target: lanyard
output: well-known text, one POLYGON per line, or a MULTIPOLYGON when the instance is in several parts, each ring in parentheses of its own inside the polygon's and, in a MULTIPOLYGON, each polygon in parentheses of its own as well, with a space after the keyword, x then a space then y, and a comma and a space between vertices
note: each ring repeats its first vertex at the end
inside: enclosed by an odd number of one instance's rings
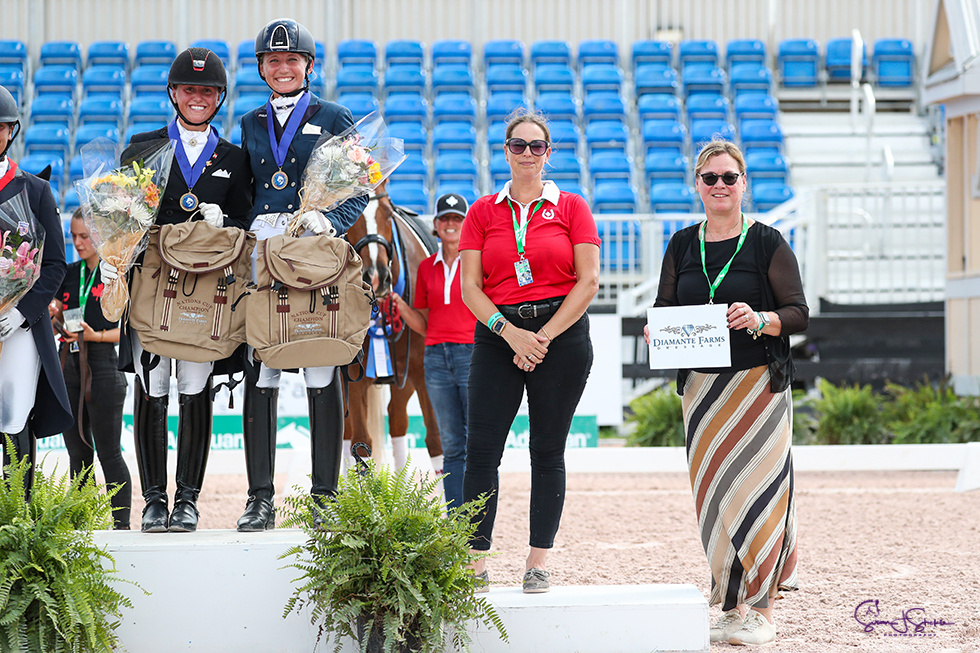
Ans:
POLYGON ((508 196, 507 202, 511 210, 516 242, 518 251, 522 260, 524 259, 525 246, 528 227, 532 217, 541 207, 544 200, 540 199, 534 208, 523 222, 523 224, 519 224, 511 199, 508 196))
POLYGON ((7 159, 8 163, 8 169, 6 173, 0 179, 0 191, 7 186, 7 185, 13 178, 17 167, 15 162, 8 157, 7 159))
POLYGON ((270 98, 266 106, 268 131, 276 165, 281 169, 286 159, 286 155, 304 117, 310 101, 310 93, 304 93, 297 102, 285 124, 282 139, 277 141, 274 128, 275 112, 270 98))
POLYGON ((743 214, 742 219, 742 230, 735 251, 732 256, 719 273, 713 282, 711 281, 706 268, 705 245, 705 241, 706 219, 701 225, 699 230, 700 252, 702 267, 705 277, 709 284, 709 304, 713 304, 713 300, 716 290, 720 285, 725 277, 735 257, 740 250, 746 237, 748 224, 743 214))
POLYGON ((85 319, 85 311, 88 297, 94 282, 96 275, 96 270, 93 270, 86 286, 85 281, 86 264, 82 260, 80 271, 79 294, 78 300, 80 310, 81 308, 82 319, 85 319))
POLYGON ((215 151, 219 140, 216 129, 209 126, 207 139, 203 150, 196 160, 195 164, 191 164, 185 150, 175 118, 168 126, 168 137, 176 142, 176 146, 174 155, 189 190, 193 189, 215 151))

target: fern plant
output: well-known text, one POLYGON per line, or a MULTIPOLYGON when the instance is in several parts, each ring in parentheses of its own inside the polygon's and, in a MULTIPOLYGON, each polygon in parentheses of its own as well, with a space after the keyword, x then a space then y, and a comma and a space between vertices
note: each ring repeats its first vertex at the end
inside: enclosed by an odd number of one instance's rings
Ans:
POLYGON ((637 425, 627 441, 627 446, 685 446, 685 439, 682 401, 674 389, 674 383, 652 391, 631 401, 630 408, 632 412, 627 421, 637 425))
POLYGON ((38 466, 29 499, 25 500, 24 480, 29 463, 13 456, 13 445, 8 439, 6 444, 12 463, 4 468, 4 477, 0 482, 0 650, 38 653, 50 651, 79 653, 116 651, 120 644, 115 633, 123 606, 132 607, 132 603, 111 584, 118 579, 112 557, 93 543, 92 530, 112 528, 110 497, 117 489, 106 490, 91 482, 84 482, 85 473, 70 482, 65 474, 58 478, 48 476, 38 466))
POLYGON ((821 379, 818 385, 821 396, 813 404, 819 418, 816 434, 818 441, 827 444, 888 444, 889 437, 885 430, 880 399, 873 391, 870 385, 860 385, 836 387, 831 383, 821 379))
POLYGON ((284 526, 303 528, 307 542, 288 549, 279 559, 296 558, 289 566, 301 572, 294 592, 285 607, 283 616, 310 607, 311 623, 318 626, 318 643, 325 635, 334 637, 335 652, 342 650, 342 636, 360 640, 362 653, 366 650, 371 636, 383 632, 385 653, 400 649, 409 641, 413 650, 432 652, 445 650, 445 628, 451 629, 454 646, 468 648, 470 638, 465 626, 478 620, 508 639, 502 621, 487 600, 473 596, 478 582, 468 566, 474 559, 469 550, 469 540, 476 528, 470 520, 484 508, 485 497, 462 506, 445 515, 445 504, 438 498, 436 478, 417 482, 407 467, 397 471, 368 462, 368 472, 363 475, 354 468, 341 478, 336 497, 321 502, 305 493, 287 497, 284 526), (317 510, 325 521, 319 529, 312 520, 317 510))

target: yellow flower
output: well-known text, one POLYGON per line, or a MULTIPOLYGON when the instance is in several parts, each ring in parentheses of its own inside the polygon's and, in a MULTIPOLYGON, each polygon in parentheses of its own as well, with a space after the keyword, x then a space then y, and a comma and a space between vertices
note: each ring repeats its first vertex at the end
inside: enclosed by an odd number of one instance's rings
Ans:
POLYGON ((369 168, 369 177, 370 183, 375 184, 381 181, 382 177, 381 168, 379 163, 375 162, 369 168))

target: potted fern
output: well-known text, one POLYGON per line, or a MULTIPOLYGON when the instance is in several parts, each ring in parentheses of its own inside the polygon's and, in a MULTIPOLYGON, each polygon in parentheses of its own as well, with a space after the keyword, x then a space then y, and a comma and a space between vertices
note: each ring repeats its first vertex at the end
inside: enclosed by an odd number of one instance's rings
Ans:
POLYGON ((498 631, 506 641, 506 632, 498 615, 486 600, 473 595, 478 582, 468 566, 472 562, 468 542, 474 530, 470 518, 484 507, 485 498, 460 507, 448 518, 436 491, 437 479, 416 480, 406 467, 397 471, 369 462, 359 470, 354 468, 341 478, 335 498, 321 503, 307 494, 287 497, 285 526, 303 528, 307 541, 286 551, 280 558, 296 557, 289 566, 301 572, 295 591, 285 607, 284 615, 310 607, 311 622, 318 627, 318 640, 332 636, 338 653, 346 636, 359 641, 362 653, 369 651, 444 651, 449 631, 454 646, 468 648, 470 638, 465 627, 477 620, 498 631), (325 523, 321 530, 314 525, 313 514, 318 510, 325 523))
MULTIPOLYGON (((83 482, 85 473, 70 482, 65 474, 59 478, 48 476, 40 467, 36 469, 30 498, 25 500, 24 481, 29 465, 26 459, 6 466, 0 484, 0 650, 34 652, 49 651, 100 652, 117 650, 120 644, 115 633, 123 606, 132 607, 131 602, 112 585, 118 579, 112 557, 93 543, 92 529, 108 529, 112 526, 110 498, 116 488, 106 491, 92 482, 83 482)), ((6 441, 11 460, 16 461, 12 443, 6 441)))

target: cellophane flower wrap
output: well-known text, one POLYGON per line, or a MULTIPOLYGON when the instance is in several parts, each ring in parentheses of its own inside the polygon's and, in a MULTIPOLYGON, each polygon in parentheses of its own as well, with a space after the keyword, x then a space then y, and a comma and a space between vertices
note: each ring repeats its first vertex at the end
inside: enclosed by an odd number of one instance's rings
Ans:
POLYGON ((369 194, 389 176, 406 157, 403 140, 389 136, 388 128, 378 112, 372 112, 339 135, 323 135, 315 145, 303 174, 300 193, 300 206, 286 230, 287 235, 299 237, 305 229, 298 224, 298 217, 308 211, 329 211, 348 199, 361 194, 369 194))
MULTIPOLYGON (((173 160, 175 142, 169 141, 129 164, 112 169, 106 165, 104 155, 94 168, 95 172, 76 184, 85 221, 96 247, 100 259, 115 267, 119 272, 119 278, 106 282, 100 302, 105 319, 113 322, 120 319, 130 298, 125 275, 146 246, 149 228, 154 224, 173 160)), ((84 169, 86 152, 82 151, 84 169)), ((90 156, 98 156, 90 151, 90 156)))
POLYGON ((40 277, 44 243, 44 230, 34 217, 25 193, 20 193, 0 204, 0 315, 4 314, 15 307, 40 277))

